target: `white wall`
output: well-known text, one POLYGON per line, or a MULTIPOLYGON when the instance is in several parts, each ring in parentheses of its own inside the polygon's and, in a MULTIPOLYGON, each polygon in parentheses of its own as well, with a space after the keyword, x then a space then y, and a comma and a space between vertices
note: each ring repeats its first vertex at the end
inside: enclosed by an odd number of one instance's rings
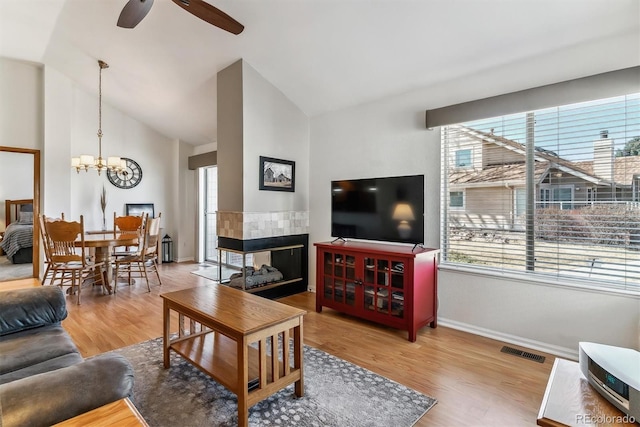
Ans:
MULTIPOLYGON (((140 166, 143 174, 140 184, 130 189, 120 189, 109 182, 104 171, 100 176, 93 170, 77 173, 68 166, 67 173, 71 175, 70 186, 63 189, 71 193, 69 212, 71 218, 76 218, 82 214, 85 218, 85 228, 99 230, 102 226, 100 204, 100 193, 104 185, 107 195, 107 206, 105 211, 107 230, 112 228, 114 211, 119 215, 125 214, 125 203, 153 203, 156 215, 162 211, 162 227, 172 234, 175 215, 171 212, 175 197, 175 177, 174 172, 178 166, 178 159, 176 155, 177 142, 160 134, 147 126, 103 102, 102 113, 102 152, 104 158, 114 155, 125 157, 135 160, 140 166)), ((71 129, 69 150, 71 155, 90 154, 98 156, 97 120, 98 101, 97 97, 86 93, 77 86, 72 85, 72 101, 70 114, 71 129)), ((103 91, 108 90, 109 79, 105 75, 106 71, 103 75, 103 91)))
MULTIPOLYGON (((330 180, 408 174, 425 174, 425 244, 429 247, 439 247, 440 202, 440 134, 438 129, 431 131, 425 130, 424 111, 428 109, 551 83, 550 70, 532 73, 536 64, 519 63, 443 84, 384 99, 361 106, 311 118, 310 179, 310 242, 324 241, 330 238, 330 180)), ((568 288, 556 288, 532 282, 464 274, 442 269, 438 276, 439 300, 439 324, 462 329, 570 357, 577 357, 577 343, 582 340, 640 349, 640 298, 568 288)), ((310 255, 310 285, 315 288, 315 252, 310 255)), ((559 63, 572 60, 572 52, 563 52, 558 58, 559 63)))
MULTIPOLYGON (((43 122, 42 95, 43 77, 42 68, 31 63, 0 57, 0 146, 36 149, 42 149, 43 122)), ((33 154, 0 152, 0 232, 5 230, 5 199, 11 199, 33 198, 33 154)))
MULTIPOLYGON (((194 261, 196 257, 197 231, 197 218, 198 214, 197 209, 198 205, 197 200, 197 170, 188 170, 188 157, 194 155, 194 147, 187 143, 181 141, 177 148, 177 154, 178 164, 175 172, 177 176, 174 187, 177 203, 172 205, 172 210, 176 220, 175 234, 169 234, 173 241, 174 251, 174 260, 179 262, 194 261)), ((166 234, 167 230, 162 232, 166 234)))
POLYGON ((585 289, 581 290, 516 279, 493 277, 441 269, 439 273, 440 324, 491 337, 571 358, 577 358, 578 342, 587 341, 640 349, 640 298, 627 295, 608 293, 585 289))
POLYGON ((36 149, 41 149, 43 130, 42 126, 43 120, 43 94, 42 89, 43 85, 42 68, 36 64, 0 57, 0 145, 5 146, 36 149))
MULTIPOLYGON (((190 226, 181 227, 190 216, 192 225, 195 217, 195 203, 190 202, 196 195, 191 171, 179 173, 184 159, 194 152, 188 144, 179 145, 178 141, 167 137, 103 102, 102 128, 103 132, 103 156, 116 155, 130 158, 139 163, 143 171, 142 183, 132 189, 119 189, 108 181, 104 172, 100 176, 93 170, 77 174, 70 166, 71 155, 90 154, 98 156, 98 96, 87 93, 55 69, 38 65, 0 57, 0 145, 41 149, 42 213, 57 216, 63 211, 70 219, 84 215, 86 229, 101 229, 102 215, 99 204, 100 192, 104 184, 107 194, 107 206, 105 213, 108 228, 112 228, 113 212, 124 214, 126 203, 154 203, 156 213, 162 212, 162 231, 179 240, 179 234, 190 226)), ((193 229, 183 236, 182 254, 179 246, 174 248, 176 257, 189 259, 194 257, 193 229)), ((108 91, 109 83, 108 70, 103 72, 103 91, 108 91)))
POLYGON ((193 147, 193 154, 191 155, 197 155, 212 152, 217 151, 218 147, 218 146, 217 142, 213 142, 215 143, 212 143, 200 145, 193 147))
POLYGON ((243 208, 245 212, 308 211, 308 185, 309 169, 307 165, 309 154, 309 120, 304 113, 245 61, 243 61, 243 192, 243 208), (259 156, 272 157, 296 162, 295 177, 295 192, 288 192, 259 190, 260 165, 259 156))
MULTIPOLYGON (((70 118, 72 114, 73 96, 73 85, 69 79, 51 67, 46 67, 44 74, 44 129, 45 139, 41 155, 41 167, 42 185, 41 190, 43 197, 41 208, 41 213, 58 218, 61 212, 70 213, 72 194, 69 190, 71 186, 72 171, 70 167, 70 159, 72 155, 70 144, 72 129, 72 122, 70 118)), ((74 176, 75 180, 79 179, 74 176)))

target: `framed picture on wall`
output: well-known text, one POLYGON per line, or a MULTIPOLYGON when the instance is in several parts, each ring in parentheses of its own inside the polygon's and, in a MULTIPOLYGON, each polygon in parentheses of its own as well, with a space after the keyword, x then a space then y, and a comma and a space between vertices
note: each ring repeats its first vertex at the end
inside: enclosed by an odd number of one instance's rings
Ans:
POLYGON ((148 213, 150 219, 155 217, 154 207, 154 203, 138 203, 134 204, 126 204, 126 216, 140 216, 144 213, 148 213))
POLYGON ((285 160, 262 156, 260 156, 260 164, 259 175, 260 179, 259 186, 259 190, 280 191, 295 192, 295 162, 293 161, 285 160))

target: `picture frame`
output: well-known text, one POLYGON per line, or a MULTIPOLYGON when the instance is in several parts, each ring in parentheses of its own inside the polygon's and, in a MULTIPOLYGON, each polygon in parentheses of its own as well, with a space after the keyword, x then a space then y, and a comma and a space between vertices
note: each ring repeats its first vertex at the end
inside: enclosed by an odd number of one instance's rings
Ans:
POLYGON ((259 183, 259 190, 295 192, 295 161, 286 160, 268 157, 264 156, 260 156, 259 183))
POLYGON ((144 213, 148 213, 150 218, 155 218, 154 203, 132 203, 134 204, 127 203, 126 205, 125 203, 126 213, 127 216, 140 216, 144 213))

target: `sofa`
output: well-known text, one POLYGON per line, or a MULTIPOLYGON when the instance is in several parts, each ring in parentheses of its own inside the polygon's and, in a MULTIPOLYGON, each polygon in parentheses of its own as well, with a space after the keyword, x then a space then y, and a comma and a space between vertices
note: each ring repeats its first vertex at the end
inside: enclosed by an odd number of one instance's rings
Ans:
POLYGON ((132 367, 123 356, 112 354, 103 354, 85 360, 60 323, 67 317, 65 297, 61 289, 52 285, 0 292, 0 427, 23 426, 48 426, 131 395, 133 391, 134 375, 132 367))

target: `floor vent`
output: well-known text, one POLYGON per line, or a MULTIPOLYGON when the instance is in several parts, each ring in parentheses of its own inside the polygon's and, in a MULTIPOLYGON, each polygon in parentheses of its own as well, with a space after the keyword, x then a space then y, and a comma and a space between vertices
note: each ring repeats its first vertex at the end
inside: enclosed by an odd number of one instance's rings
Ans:
POLYGON ((535 354, 517 349, 506 346, 502 346, 501 352, 521 357, 541 363, 544 363, 546 357, 536 354, 535 354))

